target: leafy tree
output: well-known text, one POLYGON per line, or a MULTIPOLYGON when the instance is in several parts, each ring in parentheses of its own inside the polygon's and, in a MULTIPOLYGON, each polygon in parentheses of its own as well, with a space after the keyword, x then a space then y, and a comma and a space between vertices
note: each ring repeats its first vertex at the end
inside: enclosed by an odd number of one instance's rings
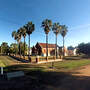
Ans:
POLYGON ((10 46, 10 53, 17 54, 18 54, 18 44, 14 43, 13 42, 10 46))
POLYGON ((84 53, 82 54, 90 55, 90 43, 85 43, 87 44, 83 43, 80 43, 82 44, 79 44, 77 48, 78 48, 78 52, 79 54, 84 53))
POLYGON ((74 47, 72 46, 70 46, 69 45, 68 50, 74 50, 74 47))
POLYGON ((1 49, 1 45, 0 48, 0 54, 2 52, 1 49))
POLYGON ((1 44, 2 52, 4 54, 8 54, 9 52, 9 48, 8 43, 4 42, 1 44))
POLYGON ((52 25, 52 21, 47 19, 46 19, 42 22, 42 26, 44 29, 44 31, 46 35, 46 60, 48 56, 48 33, 50 32, 52 25))
POLYGON ((58 35, 61 31, 61 25, 58 24, 60 23, 54 23, 52 27, 52 29, 56 37, 56 59, 57 57, 57 37, 58 35))
POLYGON ((21 47, 21 54, 24 55, 24 54, 27 55, 28 47, 28 46, 25 42, 25 46, 24 48, 24 43, 22 42, 20 43, 21 47))

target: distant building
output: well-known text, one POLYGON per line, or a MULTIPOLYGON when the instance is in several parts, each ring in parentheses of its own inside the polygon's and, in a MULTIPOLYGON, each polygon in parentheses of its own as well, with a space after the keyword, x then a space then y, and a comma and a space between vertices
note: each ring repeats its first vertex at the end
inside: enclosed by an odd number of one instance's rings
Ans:
POLYGON ((32 54, 32 48, 31 46, 30 51, 29 53, 29 47, 28 50, 26 52, 27 55, 30 53, 31 56, 32 54))
MULTIPOLYGON (((67 56, 68 56, 68 52, 67 47, 64 47, 64 55, 67 56)), ((63 55, 63 47, 60 47, 60 54, 63 55)))
POLYGON ((77 55, 76 50, 77 52, 77 48, 68 48, 68 56, 76 56, 77 55))
MULTIPOLYGON (((32 55, 35 55, 46 56, 46 43, 37 43, 34 47, 33 45, 32 51, 32 55)), ((48 56, 55 56, 56 44, 48 44, 48 56)), ((57 44, 57 54, 59 55, 60 54, 59 51, 59 46, 57 44)))

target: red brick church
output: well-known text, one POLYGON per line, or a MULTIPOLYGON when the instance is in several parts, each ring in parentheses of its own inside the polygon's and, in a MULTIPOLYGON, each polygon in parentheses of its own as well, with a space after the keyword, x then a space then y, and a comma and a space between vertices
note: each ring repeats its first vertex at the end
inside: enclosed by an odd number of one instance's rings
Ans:
MULTIPOLYGON (((32 55, 35 55, 46 56, 46 43, 37 43, 36 45, 32 47, 32 55)), ((55 52, 56 44, 48 44, 48 56, 55 56, 55 52)), ((57 49, 59 55, 59 46, 57 46, 57 49)))

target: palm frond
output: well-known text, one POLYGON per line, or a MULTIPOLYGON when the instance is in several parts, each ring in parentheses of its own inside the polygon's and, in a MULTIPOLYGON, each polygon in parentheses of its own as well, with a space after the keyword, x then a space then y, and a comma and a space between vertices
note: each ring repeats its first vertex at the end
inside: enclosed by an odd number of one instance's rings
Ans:
POLYGON ((52 30, 56 35, 60 33, 61 31, 61 25, 58 24, 60 23, 54 23, 52 27, 52 30))
POLYGON ((41 25, 44 29, 45 33, 48 34, 51 29, 52 25, 52 21, 47 19, 45 19, 42 23, 42 25, 41 25))
POLYGON ((65 25, 62 25, 61 35, 64 37, 65 37, 68 31, 67 28, 69 28, 65 25))
POLYGON ((32 34, 32 33, 35 29, 35 25, 31 22, 27 22, 29 23, 24 26, 24 27, 26 30, 27 35, 28 34, 32 34))

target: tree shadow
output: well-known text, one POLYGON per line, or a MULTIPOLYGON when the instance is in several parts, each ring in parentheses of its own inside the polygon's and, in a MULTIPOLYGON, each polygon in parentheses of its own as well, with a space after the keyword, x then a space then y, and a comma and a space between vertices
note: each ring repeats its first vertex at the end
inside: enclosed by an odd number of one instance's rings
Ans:
POLYGON ((67 56, 63 59, 68 60, 81 60, 86 59, 90 59, 90 55, 85 55, 81 56, 67 56))
POLYGON ((79 60, 84 59, 82 57, 78 56, 68 56, 63 59, 68 60, 79 60))
MULTIPOLYGON (((24 89, 29 90, 90 90, 90 84, 89 86, 90 80, 90 76, 78 76, 72 75, 72 73, 67 72, 63 72, 52 70, 54 69, 52 69, 48 71, 43 69, 45 68, 37 66, 36 66, 28 64, 25 64, 21 65, 16 65, 5 67, 9 69, 9 72, 20 70, 23 70, 25 72, 25 76, 24 77, 14 78, 10 80, 9 81, 4 79, 5 80, 0 80, 0 90, 12 90, 10 89, 14 90, 19 89, 26 90, 24 89)), ((79 72, 74 72, 77 74, 79 74, 79 72)), ((5 73, 7 73, 6 71, 5 73)))
POLYGON ((86 59, 90 59, 90 55, 86 55, 82 56, 82 58, 86 59))
POLYGON ((21 59, 10 55, 10 57, 14 59, 23 63, 29 63, 31 61, 27 60, 21 59))

